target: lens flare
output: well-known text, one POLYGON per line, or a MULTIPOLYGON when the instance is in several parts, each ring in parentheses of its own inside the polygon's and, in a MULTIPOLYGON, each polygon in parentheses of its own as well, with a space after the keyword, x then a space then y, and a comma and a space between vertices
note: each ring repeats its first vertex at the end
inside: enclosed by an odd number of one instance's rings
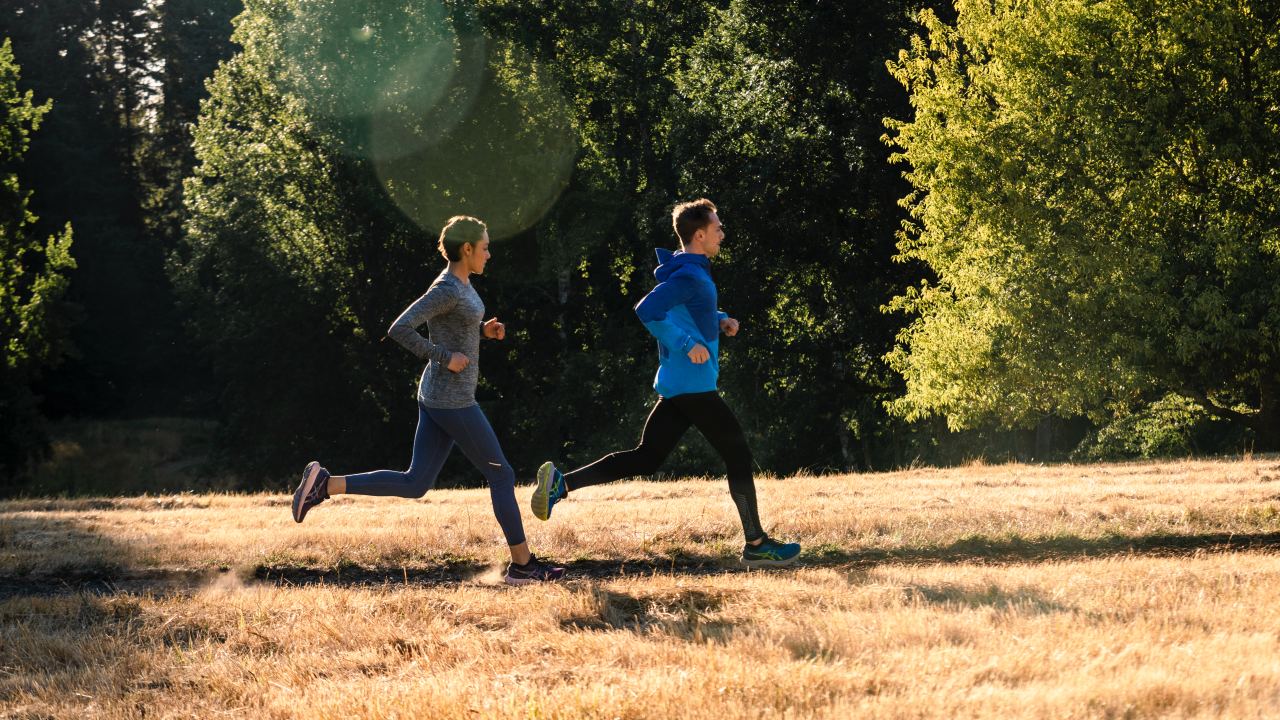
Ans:
POLYGON ((440 97, 439 103, 424 112, 379 112, 372 129, 375 166, 389 196, 410 219, 429 232, 437 232, 449 216, 468 213, 487 221, 491 240, 508 238, 530 228, 551 208, 567 184, 578 150, 578 139, 566 100, 541 66, 509 44, 489 43, 485 58, 460 54, 461 63, 483 61, 478 74, 468 67, 454 71, 455 82, 440 97), (478 79, 475 88, 463 80, 478 79))
POLYGON ((493 240, 511 237, 534 225, 553 205, 568 182, 579 147, 570 107, 546 69, 510 42, 492 40, 471 29, 475 20, 460 11, 451 14, 438 0, 290 0, 291 15, 281 18, 282 83, 304 102, 323 134, 336 141, 341 152, 372 162, 383 189, 407 218, 434 234, 452 214, 471 214, 485 219, 493 240))
POLYGON ((374 160, 389 160, 419 151, 451 132, 454 127, 470 115, 481 90, 486 64, 484 37, 470 36, 462 38, 451 37, 424 44, 419 52, 399 63, 380 90, 369 124, 371 139, 369 154, 374 160))
POLYGON ((281 20, 280 46, 285 66, 284 81, 294 93, 307 101, 310 111, 323 118, 344 121, 367 119, 375 110, 380 88, 384 87, 401 64, 433 45, 452 45, 454 34, 447 12, 440 2, 429 0, 393 4, 374 0, 293 0, 291 14, 281 20))

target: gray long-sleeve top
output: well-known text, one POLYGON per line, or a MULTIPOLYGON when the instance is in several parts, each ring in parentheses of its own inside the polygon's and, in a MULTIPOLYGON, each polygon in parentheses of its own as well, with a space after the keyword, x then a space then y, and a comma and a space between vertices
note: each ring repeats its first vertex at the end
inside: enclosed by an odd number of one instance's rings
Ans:
POLYGON ((479 348, 485 306, 472 285, 461 281, 446 268, 433 282, 425 294, 413 303, 396 319, 386 334, 420 359, 428 361, 420 380, 418 400, 425 407, 439 409, 460 409, 475 404, 475 391, 479 374, 479 348), (470 363, 462 372, 454 373, 448 369, 450 355, 457 351, 469 358, 470 363), (427 325, 428 335, 424 337, 417 329, 423 324, 427 325))

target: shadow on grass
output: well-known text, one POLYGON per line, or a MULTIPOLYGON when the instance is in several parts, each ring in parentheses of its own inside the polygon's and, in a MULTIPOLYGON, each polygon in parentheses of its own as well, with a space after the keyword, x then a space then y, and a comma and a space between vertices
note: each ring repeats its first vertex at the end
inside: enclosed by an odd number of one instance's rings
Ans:
POLYGON ((568 617, 561 621, 561 627, 569 630, 590 631, 626 630, 640 634, 660 633, 694 642, 715 641, 727 637, 734 627, 734 623, 710 619, 710 615, 723 607, 725 594, 693 589, 681 589, 642 594, 633 594, 598 588, 592 590, 592 603, 586 612, 568 617))
MULTIPOLYGON (((107 594, 138 592, 179 593, 196 591, 223 576, 234 576, 240 582, 298 586, 321 585, 345 587, 424 587, 471 582, 493 574, 494 566, 468 561, 450 561, 423 567, 345 565, 327 568, 264 565, 233 571, 132 570, 111 558, 127 558, 127 548, 110 548, 110 542, 70 524, 59 525, 43 517, 37 526, 24 526, 21 516, 0 515, 0 555, 20 551, 52 533, 69 533, 58 538, 58 544, 79 543, 103 561, 86 566, 82 556, 76 565, 65 568, 38 566, 39 552, 29 559, 6 563, 7 571, 0 574, 0 597, 88 592, 107 594)), ((1113 536, 1090 538, 1067 536, 1037 539, 970 537, 945 545, 894 549, 845 549, 829 546, 807 549, 795 567, 865 571, 884 564, 986 563, 991 565, 1064 561, 1117 556, 1174 557, 1241 551, 1280 551, 1280 532, 1247 534, 1211 533, 1185 535, 1113 536)), ((734 557, 689 554, 638 559, 585 559, 566 563, 566 581, 587 581, 664 575, 715 576, 754 572, 740 565, 734 557)), ((921 597, 928 602, 934 596, 946 600, 947 589, 921 589, 921 597)), ((1027 598, 995 598, 994 602, 1018 602, 1027 598)))
POLYGON ((44 512, 0 512, 0 597, 31 594, 58 594, 60 586, 64 592, 96 584, 99 592, 110 592, 110 579, 128 572, 129 548, 63 514, 44 512))
POLYGON ((971 608, 989 608, 997 610, 1015 610, 1025 614, 1040 615, 1075 612, 1076 608, 1051 600, 1035 589, 1025 587, 1008 590, 993 585, 981 589, 945 584, 909 585, 904 590, 908 598, 925 605, 971 608))
MULTIPOLYGON (((868 569, 884 564, 992 563, 1001 564, 1057 561, 1126 555, 1179 557, 1203 553, 1269 550, 1280 551, 1280 532, 1253 534, 1210 533, 1193 535, 1109 536, 1094 539, 1071 536, 1038 539, 969 537, 946 545, 887 550, 877 549, 847 550, 826 546, 804 552, 795 567, 826 567, 846 569, 868 569)), ((285 567, 258 567, 254 578, 280 583, 305 584, 323 583, 344 585, 431 584, 466 581, 490 570, 489 566, 460 562, 423 569, 352 567, 332 569, 285 567)), ((578 560, 565 563, 567 579, 608 579, 662 575, 704 576, 754 572, 732 559, 716 556, 686 554, 660 558, 616 560, 578 560)))

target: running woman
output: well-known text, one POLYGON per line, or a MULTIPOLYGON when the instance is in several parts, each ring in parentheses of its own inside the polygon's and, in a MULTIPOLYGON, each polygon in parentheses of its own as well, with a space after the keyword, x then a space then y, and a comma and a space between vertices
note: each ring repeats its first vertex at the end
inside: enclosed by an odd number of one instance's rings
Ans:
POLYGON ((767 536, 759 522, 750 451, 736 417, 717 392, 719 333, 732 337, 739 331, 739 322, 718 309, 716 288, 710 273, 710 260, 718 254, 725 234, 713 202, 701 199, 675 206, 672 224, 683 249, 679 253, 657 248, 656 286, 634 309, 645 326, 658 340, 659 364, 654 386, 659 396, 643 428, 640 445, 631 450, 613 453, 564 475, 550 461, 541 465, 531 503, 534 516, 547 521, 555 504, 576 490, 628 477, 654 474, 691 425, 699 430, 725 462, 730 490, 746 536, 741 560, 750 567, 789 565, 799 556, 800 544, 779 542, 767 536))
POLYGON ((516 585, 560 579, 565 569, 540 562, 528 549, 514 489, 515 475, 474 395, 479 375, 478 357, 481 335, 494 341, 505 338, 505 326, 495 318, 482 322, 485 306, 470 281, 470 274, 481 275, 490 256, 487 225, 472 216, 451 217, 439 236, 439 250, 449 263, 421 298, 408 307, 393 323, 386 334, 426 363, 418 391, 419 418, 408 471, 381 470, 346 476, 332 475, 316 461, 308 463, 293 497, 293 519, 300 524, 311 509, 336 493, 421 498, 432 486, 455 442, 487 480, 494 512, 510 550, 511 560, 504 577, 506 583, 516 585), (422 324, 427 324, 428 338, 417 332, 422 324))

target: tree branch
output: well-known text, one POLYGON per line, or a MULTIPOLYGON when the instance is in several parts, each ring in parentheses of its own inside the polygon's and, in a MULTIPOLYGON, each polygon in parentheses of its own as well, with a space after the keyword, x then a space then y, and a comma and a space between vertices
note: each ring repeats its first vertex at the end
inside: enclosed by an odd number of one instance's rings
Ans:
POLYGON ((1218 405, 1208 398, 1206 394, 1189 388, 1183 388, 1180 392, 1200 404, 1206 411, 1223 419, 1235 420, 1250 426, 1256 422, 1256 413, 1245 413, 1218 405))

